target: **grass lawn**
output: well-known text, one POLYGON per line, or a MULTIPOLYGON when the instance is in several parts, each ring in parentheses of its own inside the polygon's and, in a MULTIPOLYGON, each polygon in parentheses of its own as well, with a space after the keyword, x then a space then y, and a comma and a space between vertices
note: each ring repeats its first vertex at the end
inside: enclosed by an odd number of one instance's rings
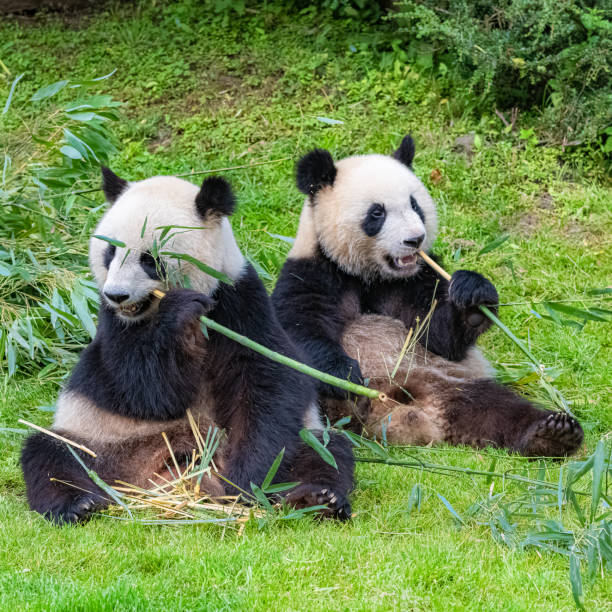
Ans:
MULTIPOLYGON (((0 99, 3 105, 14 76, 25 71, 12 103, 24 108, 25 123, 0 124, 0 147, 18 157, 19 142, 37 118, 24 104, 36 89, 63 78, 86 79, 118 71, 98 89, 126 103, 115 131, 119 150, 111 167, 127 179, 272 162, 224 172, 236 189, 240 203, 232 223, 242 249, 258 264, 270 289, 290 245, 269 234, 293 236, 303 198, 294 186, 293 169, 297 157, 316 145, 327 148, 337 157, 366 152, 391 152, 409 131, 418 143, 415 169, 437 200, 442 224, 436 248, 450 271, 462 267, 480 270, 496 283, 503 305, 500 316, 556 374, 555 383, 587 431, 582 457, 592 452, 600 438, 609 438, 612 421, 611 361, 612 331, 610 324, 588 320, 581 330, 533 314, 550 315, 542 301, 576 300, 567 304, 607 308, 605 298, 593 298, 587 291, 609 286, 612 275, 612 188, 595 151, 564 152, 560 147, 539 146, 527 118, 519 117, 519 133, 509 133, 494 112, 475 120, 468 97, 447 94, 433 78, 392 62, 381 63, 366 35, 347 22, 323 20, 313 11, 287 11, 277 4, 241 16, 212 14, 197 3, 116 4, 93 13, 20 19, 0 22, 0 58, 11 74, 0 80, 0 99), (481 248, 506 232, 510 236, 500 247, 479 256, 481 248), (333 125, 317 117, 343 121, 333 125)), ((27 509, 18 461, 21 435, 0 432, 0 610, 297 609, 378 609, 573 610, 567 556, 533 549, 517 550, 493 539, 489 521, 470 517, 473 504, 486 505, 490 493, 503 493, 502 500, 525 493, 527 487, 501 479, 442 475, 408 468, 359 463, 353 505, 356 515, 352 523, 275 522, 262 529, 250 522, 242 535, 208 526, 154 527, 95 518, 85 526, 55 528, 27 509), (408 503, 415 483, 423 496, 419 506, 408 503), (441 497, 459 514, 458 522, 441 497)), ((37 377, 35 370, 4 379, 0 403, 0 427, 15 427, 19 417, 48 426, 52 416, 36 407, 52 405, 65 371, 37 377)), ((557 482, 562 463, 529 461, 501 452, 442 447, 435 449, 394 449, 393 455, 482 470, 508 471, 557 482)), ((522 353, 495 328, 479 342, 492 362, 506 373, 524 365, 522 353)), ((86 251, 88 230, 99 216, 100 193, 76 200, 72 227, 82 254, 86 251)), ((612 610, 612 580, 602 569, 596 582, 584 584, 586 609, 612 610)), ((569 507, 538 509, 540 513, 573 524, 569 507)), ((546 402, 546 396, 534 381, 522 380, 521 388, 546 402)))

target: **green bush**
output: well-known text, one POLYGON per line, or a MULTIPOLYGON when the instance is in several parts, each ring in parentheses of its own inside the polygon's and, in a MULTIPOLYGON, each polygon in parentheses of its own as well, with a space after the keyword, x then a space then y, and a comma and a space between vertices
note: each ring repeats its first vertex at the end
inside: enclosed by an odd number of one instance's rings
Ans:
POLYGON ((558 141, 588 141, 602 135, 612 122, 612 5, 610 1, 564 0, 398 0, 391 18, 397 23, 410 60, 433 67, 452 68, 453 78, 463 77, 481 98, 481 105, 494 105, 499 109, 540 107, 543 112, 543 125, 558 141))
POLYGON ((89 198, 98 188, 90 188, 92 176, 97 184, 100 164, 108 162, 108 156, 116 152, 109 126, 119 119, 118 104, 110 95, 87 93, 110 75, 91 80, 58 81, 39 90, 27 101, 21 101, 19 84, 23 74, 15 77, 0 117, 0 151, 4 152, 0 177, 0 371, 11 377, 18 371, 36 373, 39 378, 54 376, 74 360, 74 350, 94 335, 98 295, 95 284, 84 279, 87 272, 87 260, 84 244, 94 222, 98 202, 89 198), (27 137, 14 127, 20 124, 26 126, 27 137), (76 203, 77 194, 83 198, 76 203))

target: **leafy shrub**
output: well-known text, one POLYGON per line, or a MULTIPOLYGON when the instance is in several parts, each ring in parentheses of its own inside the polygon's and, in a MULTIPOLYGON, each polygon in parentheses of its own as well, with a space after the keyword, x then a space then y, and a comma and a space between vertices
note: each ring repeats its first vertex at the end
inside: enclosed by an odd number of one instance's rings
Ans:
POLYGON ((79 189, 90 184, 92 176, 115 150, 108 127, 109 123, 118 119, 117 103, 108 95, 87 95, 87 89, 110 75, 90 81, 59 81, 37 91, 29 101, 18 107, 12 101, 22 75, 14 80, 0 119, 0 130, 5 134, 3 167, 0 184, 0 365, 10 378, 20 367, 43 378, 73 359, 72 350, 96 332, 93 317, 98 301, 96 286, 86 279, 87 260, 83 245, 94 221, 91 211, 99 207, 92 199, 75 201, 96 189, 79 189), (66 100, 62 105, 52 104, 49 99, 61 93, 66 100), (20 121, 25 129, 5 129, 15 127, 20 121), (75 96, 65 95, 74 90, 75 96))
POLYGON ((486 104, 493 103, 499 108, 543 106, 544 110, 544 124, 561 140, 589 140, 601 135, 612 122, 612 23, 610 12, 605 12, 596 0, 503 0, 497 3, 490 0, 399 0, 392 16, 408 43, 408 58, 432 66, 454 67, 460 76, 465 77, 486 104))

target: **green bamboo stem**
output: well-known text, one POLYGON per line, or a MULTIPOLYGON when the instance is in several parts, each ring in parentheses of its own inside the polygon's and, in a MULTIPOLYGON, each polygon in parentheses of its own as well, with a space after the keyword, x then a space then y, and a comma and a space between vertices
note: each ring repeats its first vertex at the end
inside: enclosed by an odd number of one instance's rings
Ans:
POLYGON ((272 350, 224 326, 205 316, 201 316, 201 321, 208 328, 212 329, 241 344, 263 355, 272 360, 292 368, 302 373, 317 379, 323 382, 343 389, 356 395, 360 395, 383 401, 386 399, 386 395, 374 389, 368 388, 330 375, 272 350))
MULTIPOLYGON (((272 350, 202 315, 201 321, 205 326, 261 354, 274 361, 292 368, 306 375, 310 376, 323 382, 343 389, 357 395, 365 396, 374 399, 384 401, 388 398, 385 394, 373 389, 344 380, 323 372, 272 350)), ((162 299, 166 294, 162 291, 157 289, 152 292, 158 299, 162 299)))
MULTIPOLYGON (((394 466, 411 468, 440 473, 458 473, 473 476, 479 476, 504 479, 539 486, 547 486, 553 489, 557 489, 559 483, 554 483, 531 478, 510 473, 494 472, 456 466, 434 464, 426 462, 416 461, 405 461, 392 459, 355 457, 356 462, 383 464, 394 466)), ((590 494, 580 491, 573 491, 579 495, 588 495, 590 494)))

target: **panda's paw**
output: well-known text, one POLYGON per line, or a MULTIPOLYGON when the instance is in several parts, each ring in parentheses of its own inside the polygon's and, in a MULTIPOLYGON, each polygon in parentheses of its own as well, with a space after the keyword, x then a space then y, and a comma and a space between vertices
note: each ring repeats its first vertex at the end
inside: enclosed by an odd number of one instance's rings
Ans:
MULTIPOLYGON (((326 370, 329 374, 346 381, 359 385, 363 385, 364 381, 359 362, 351 357, 346 356, 336 361, 330 370, 326 370)), ((340 399, 354 399, 354 396, 345 390, 333 385, 327 385, 329 393, 326 394, 332 397, 340 399)))
POLYGON ((480 274, 476 272, 463 270, 459 270, 452 275, 448 290, 449 300, 460 310, 469 312, 467 323, 475 327, 481 324, 484 319, 484 315, 477 310, 477 306, 486 305, 495 310, 498 303, 498 294, 494 286, 490 281, 480 274))
POLYGON ((338 493, 328 486, 313 484, 300 484, 285 497, 285 502, 296 509, 307 508, 315 506, 326 506, 317 512, 318 516, 322 518, 331 518, 345 521, 351 519, 351 508, 350 503, 346 495, 338 493))
POLYGON ((64 525, 81 523, 87 521, 95 511, 102 508, 105 504, 98 495, 87 493, 83 493, 82 495, 66 497, 62 500, 57 500, 47 511, 43 513, 46 518, 58 525, 64 525))
POLYGON ((182 330, 186 326, 193 323, 208 312, 214 307, 215 303, 210 297, 202 293, 188 289, 179 289, 170 290, 160 302, 159 309, 160 317, 166 322, 178 330, 182 330))
POLYGON ((524 454, 530 456, 545 456, 560 457, 572 454, 580 447, 584 436, 581 426, 574 418, 563 412, 554 412, 548 414, 544 413, 543 418, 531 426, 522 439, 519 450, 524 454))

